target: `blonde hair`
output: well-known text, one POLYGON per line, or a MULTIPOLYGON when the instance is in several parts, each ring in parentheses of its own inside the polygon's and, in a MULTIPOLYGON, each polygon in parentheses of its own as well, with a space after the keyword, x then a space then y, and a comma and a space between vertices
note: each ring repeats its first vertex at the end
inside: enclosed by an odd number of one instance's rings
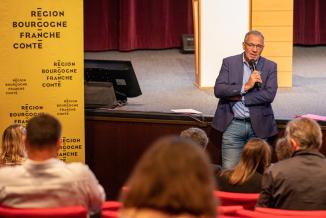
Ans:
POLYGON ((252 177, 256 171, 257 172, 263 174, 264 170, 270 165, 271 159, 271 151, 269 146, 267 142, 261 139, 256 138, 254 139, 250 139, 246 144, 241 154, 240 162, 236 166, 232 171, 226 171, 226 174, 229 174, 229 183, 234 184, 242 184, 252 177))
POLYGON ((24 141, 23 137, 26 136, 26 131, 25 129, 22 125, 15 124, 8 126, 4 131, 2 137, 2 143, 0 149, 0 163, 3 164, 20 164, 24 160, 26 155, 24 141))

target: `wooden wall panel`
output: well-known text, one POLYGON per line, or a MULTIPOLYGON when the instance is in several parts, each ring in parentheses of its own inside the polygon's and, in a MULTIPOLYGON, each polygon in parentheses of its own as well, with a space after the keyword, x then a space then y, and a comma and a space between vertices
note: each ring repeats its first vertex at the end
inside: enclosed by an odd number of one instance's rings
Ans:
POLYGON ((252 26, 261 26, 265 27, 267 26, 271 27, 286 26, 292 26, 293 24, 293 11, 252 11, 252 26))
POLYGON ((293 40, 292 34, 293 30, 293 27, 291 26, 254 26, 253 24, 252 29, 256 29, 260 31, 264 34, 265 39, 265 43, 268 42, 273 41, 288 42, 292 42, 293 40))
POLYGON ((278 86, 281 87, 292 87, 292 74, 291 76, 292 71, 278 71, 278 86))
POLYGON ((291 57, 293 52, 293 46, 289 45, 289 42, 277 41, 275 42, 265 42, 265 47, 262 54, 263 56, 274 57, 291 57))
POLYGON ((293 0, 251 0, 251 28, 261 31, 265 37, 265 48, 262 55, 269 59, 275 61, 278 65, 278 83, 279 87, 292 87, 292 70, 293 48, 293 0))
POLYGON ((252 0, 252 9, 253 11, 266 10, 273 10, 277 11, 284 10, 293 10, 293 1, 291 0, 268 0, 270 1, 262 0, 252 0), (268 7, 265 6, 267 5, 268 7))
MULTIPOLYGON (((292 71, 292 57, 283 57, 279 56, 277 57, 273 57, 269 58, 271 59, 277 63, 278 65, 278 71, 288 71, 288 72, 292 71)), ((284 75, 280 75, 278 76, 282 76, 284 75)))

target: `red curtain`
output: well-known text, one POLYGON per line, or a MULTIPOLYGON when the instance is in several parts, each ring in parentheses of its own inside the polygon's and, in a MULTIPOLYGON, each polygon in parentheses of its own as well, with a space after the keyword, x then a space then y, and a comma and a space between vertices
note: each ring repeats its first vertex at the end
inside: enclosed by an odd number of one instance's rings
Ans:
POLYGON ((158 49, 180 47, 182 34, 193 34, 192 0, 84 0, 84 35, 85 51, 118 50, 125 51, 139 49, 158 49))
POLYGON ((117 44, 119 36, 118 37, 119 11, 119 0, 84 0, 84 50, 94 51, 101 50, 110 50, 118 48, 117 44))
MULTIPOLYGON (((192 0, 84 0, 84 35, 85 51, 93 51, 116 50, 125 51, 139 49, 160 49, 177 47, 181 47, 181 38, 182 34, 193 34, 192 0)), ((305 45, 315 45, 326 44, 326 0, 294 0, 294 44, 305 45)))
POLYGON ((294 44, 311 45, 326 44, 326 0, 294 0, 294 44))

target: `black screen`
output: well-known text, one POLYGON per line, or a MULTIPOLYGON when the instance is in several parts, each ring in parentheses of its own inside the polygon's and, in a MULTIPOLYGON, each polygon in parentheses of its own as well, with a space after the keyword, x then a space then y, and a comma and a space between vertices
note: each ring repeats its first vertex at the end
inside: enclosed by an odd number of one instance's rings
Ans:
POLYGON ((141 90, 139 86, 137 78, 130 61, 123 61, 101 60, 85 60, 84 71, 85 71, 84 78, 85 82, 92 81, 111 82, 113 85, 115 93, 117 100, 126 101, 128 97, 136 97, 142 94, 141 90))

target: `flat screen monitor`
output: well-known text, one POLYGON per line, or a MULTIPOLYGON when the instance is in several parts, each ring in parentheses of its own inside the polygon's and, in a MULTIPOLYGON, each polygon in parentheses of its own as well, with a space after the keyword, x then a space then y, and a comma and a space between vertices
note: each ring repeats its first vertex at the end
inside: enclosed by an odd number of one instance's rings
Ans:
POLYGON ((110 60, 85 60, 84 65, 84 78, 85 82, 93 81, 104 82, 110 82, 113 84, 114 90, 117 100, 123 101, 127 101, 127 97, 136 97, 142 94, 137 78, 130 61, 110 60))

